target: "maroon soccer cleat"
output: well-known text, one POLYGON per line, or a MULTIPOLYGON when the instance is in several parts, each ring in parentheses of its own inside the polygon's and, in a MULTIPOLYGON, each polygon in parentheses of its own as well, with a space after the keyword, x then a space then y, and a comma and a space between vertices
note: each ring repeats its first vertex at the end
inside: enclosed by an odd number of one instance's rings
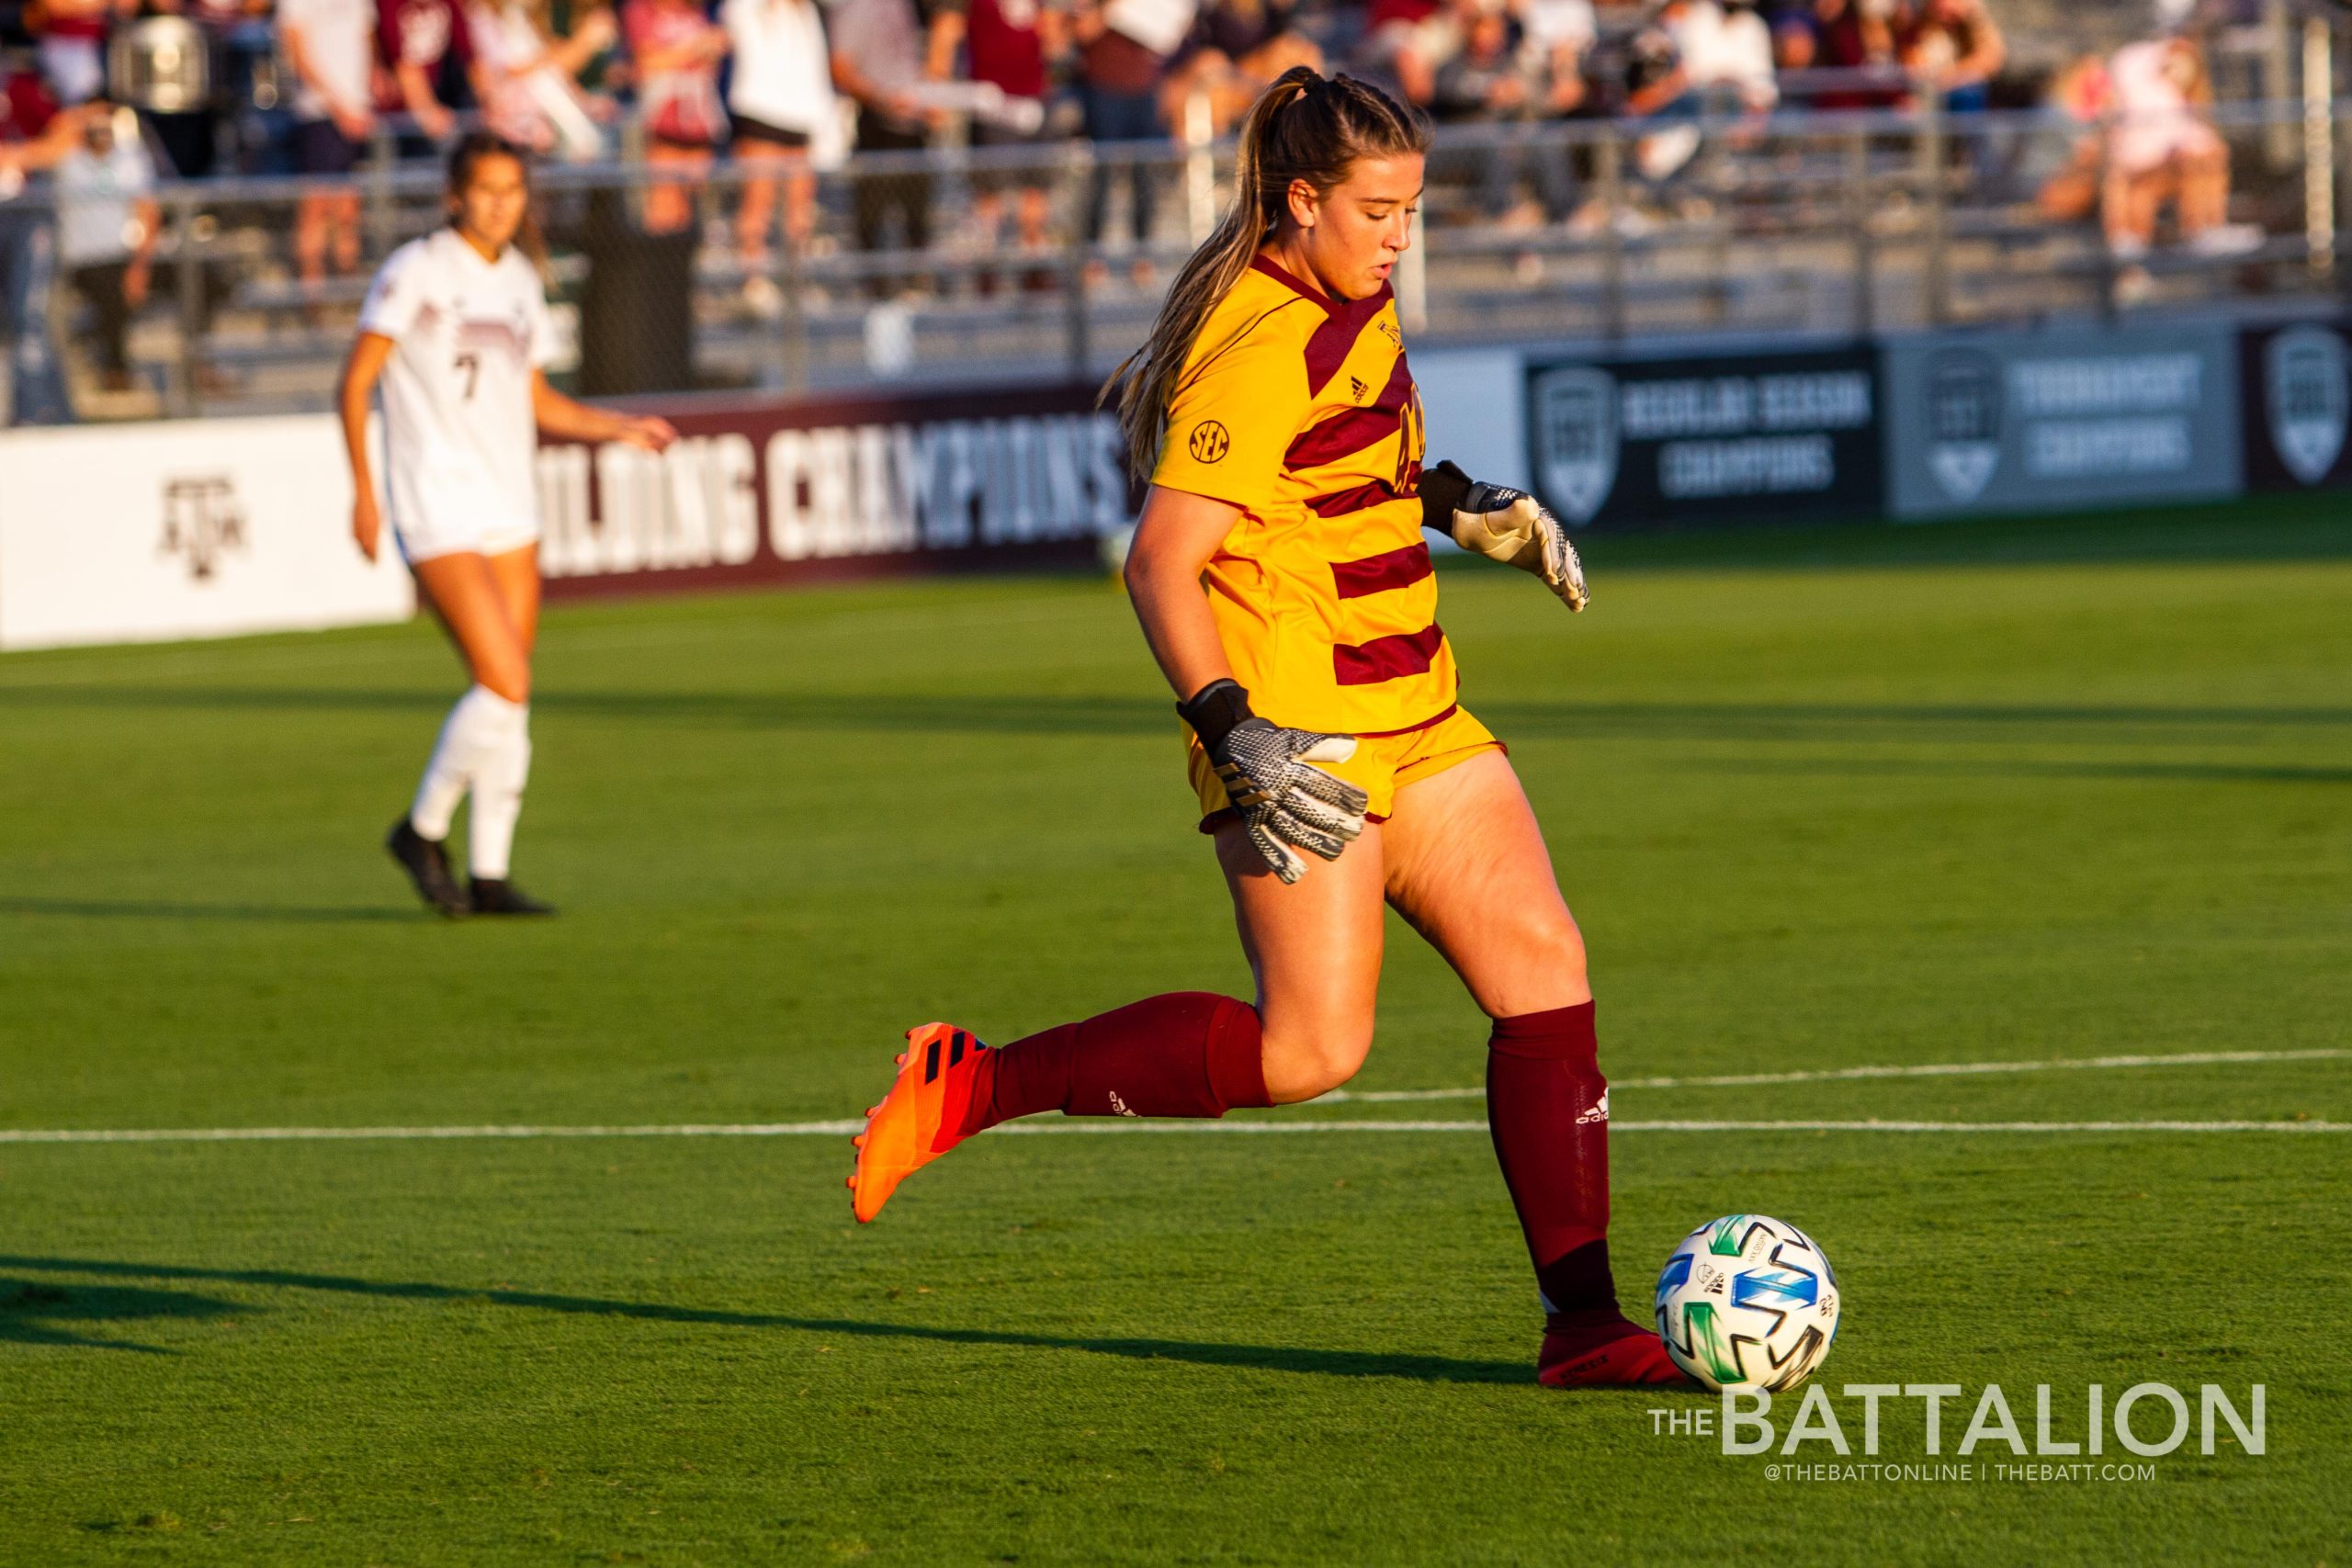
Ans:
POLYGON ((1673 1363, 1657 1334, 1634 1323, 1611 1308, 1585 1313, 1555 1314, 1549 1317, 1539 1354, 1538 1382, 1547 1387, 1566 1388, 1668 1385, 1698 1386, 1673 1363))

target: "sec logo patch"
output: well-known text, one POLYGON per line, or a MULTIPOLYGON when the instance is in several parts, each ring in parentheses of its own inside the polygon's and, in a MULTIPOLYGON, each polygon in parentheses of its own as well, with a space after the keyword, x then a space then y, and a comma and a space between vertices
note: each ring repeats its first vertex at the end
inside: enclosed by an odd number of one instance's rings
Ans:
POLYGON ((1188 448, 1191 456, 1196 462, 1213 464, 1222 459, 1229 449, 1230 440, 1227 429, 1219 422, 1211 419, 1195 425, 1188 437, 1188 448))

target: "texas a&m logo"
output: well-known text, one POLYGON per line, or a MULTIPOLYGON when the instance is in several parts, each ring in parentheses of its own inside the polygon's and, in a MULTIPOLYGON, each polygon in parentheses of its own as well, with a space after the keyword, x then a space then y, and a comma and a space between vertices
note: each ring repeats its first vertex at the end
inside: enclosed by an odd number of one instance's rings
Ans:
POLYGON ((232 479, 225 475, 168 478, 163 491, 163 529, 157 553, 184 558, 191 579, 201 583, 214 577, 225 555, 247 548, 245 519, 238 502, 232 479))

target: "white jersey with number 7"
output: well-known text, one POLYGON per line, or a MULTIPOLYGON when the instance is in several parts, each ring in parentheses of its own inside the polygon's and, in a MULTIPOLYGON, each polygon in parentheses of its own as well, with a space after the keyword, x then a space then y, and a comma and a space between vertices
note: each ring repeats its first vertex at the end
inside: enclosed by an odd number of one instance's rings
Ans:
POLYGON ((487 261, 453 229, 444 228, 396 249, 374 279, 362 309, 358 329, 390 339, 395 345, 379 383, 386 425, 390 513, 405 554, 413 560, 465 549, 494 554, 530 543, 538 536, 534 471, 537 439, 531 392, 534 371, 548 365, 556 348, 540 277, 529 260, 511 245, 495 263, 487 261))

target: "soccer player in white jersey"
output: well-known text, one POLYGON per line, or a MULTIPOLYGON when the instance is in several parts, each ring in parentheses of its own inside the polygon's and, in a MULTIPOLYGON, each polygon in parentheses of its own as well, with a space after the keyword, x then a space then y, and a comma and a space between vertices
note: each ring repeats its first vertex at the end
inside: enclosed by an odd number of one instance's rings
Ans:
POLYGON ((491 134, 472 134, 452 152, 448 179, 450 225, 397 249, 372 282, 342 382, 340 406, 355 490, 353 533, 362 554, 376 559, 383 525, 367 438, 370 402, 381 382, 390 519, 403 557, 469 669, 473 682, 447 717, 409 811, 391 828, 386 845, 431 907, 447 916, 551 914, 509 882, 510 852, 529 764, 528 705, 539 595, 534 461, 537 431, 586 441, 618 441, 658 452, 676 437, 668 422, 590 408, 552 389, 543 375, 554 348, 540 273, 514 242, 526 230, 530 193, 523 153, 491 134), (444 847, 457 806, 470 793, 469 887, 459 886, 444 847))

